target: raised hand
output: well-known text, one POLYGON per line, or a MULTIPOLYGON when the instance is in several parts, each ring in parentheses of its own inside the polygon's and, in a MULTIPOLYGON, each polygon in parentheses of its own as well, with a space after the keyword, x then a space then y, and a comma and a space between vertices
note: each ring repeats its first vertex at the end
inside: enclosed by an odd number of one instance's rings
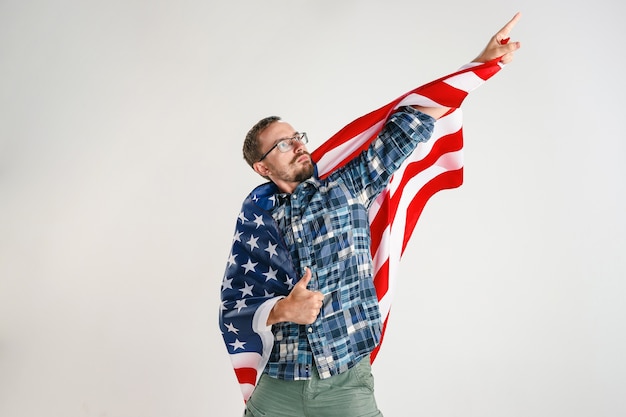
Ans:
POLYGON ((476 59, 474 59, 474 62, 487 62, 493 59, 500 57, 500 62, 507 64, 513 60, 513 53, 522 46, 520 42, 509 42, 509 34, 517 22, 521 18, 521 14, 518 11, 511 20, 498 31, 489 41, 486 47, 476 59))

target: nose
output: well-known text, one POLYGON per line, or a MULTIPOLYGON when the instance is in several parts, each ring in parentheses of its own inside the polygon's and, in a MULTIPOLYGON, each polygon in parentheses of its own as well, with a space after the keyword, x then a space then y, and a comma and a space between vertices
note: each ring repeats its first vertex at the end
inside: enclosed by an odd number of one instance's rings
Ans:
POLYGON ((294 148, 294 152, 297 153, 303 153, 304 151, 304 147, 305 145, 299 140, 293 140, 292 143, 294 148))

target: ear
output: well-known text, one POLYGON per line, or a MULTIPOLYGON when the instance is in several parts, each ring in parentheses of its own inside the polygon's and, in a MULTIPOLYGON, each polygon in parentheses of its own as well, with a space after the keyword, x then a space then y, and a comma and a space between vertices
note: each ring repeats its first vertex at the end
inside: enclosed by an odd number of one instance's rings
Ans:
POLYGON ((261 161, 257 162, 255 162, 252 167, 258 174, 264 177, 268 177, 270 172, 269 168, 261 161))

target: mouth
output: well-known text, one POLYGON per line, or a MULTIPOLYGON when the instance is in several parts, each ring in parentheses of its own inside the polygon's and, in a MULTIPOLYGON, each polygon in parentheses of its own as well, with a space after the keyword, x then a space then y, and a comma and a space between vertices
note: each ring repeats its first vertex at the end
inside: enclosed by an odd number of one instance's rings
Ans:
POLYGON ((307 162, 311 162, 311 159, 309 154, 303 154, 295 158, 294 163, 300 163, 307 162))

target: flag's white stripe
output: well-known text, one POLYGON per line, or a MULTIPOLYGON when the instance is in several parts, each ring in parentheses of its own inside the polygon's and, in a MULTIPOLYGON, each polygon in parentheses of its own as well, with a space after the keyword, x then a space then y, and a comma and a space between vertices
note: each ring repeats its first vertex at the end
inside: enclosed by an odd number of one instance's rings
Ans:
POLYGON ((230 358, 234 368, 256 368, 256 367, 260 360, 262 360, 262 356, 255 352, 242 352, 240 353, 236 353, 230 354, 230 358))
POLYGON ((373 220, 378 214, 379 208, 380 210, 381 204, 385 198, 383 193, 382 193, 373 201, 368 210, 368 213, 370 221, 370 225, 371 225, 373 220))
POLYGON ((317 163, 318 173, 321 176, 335 169, 337 165, 361 146, 376 132, 380 130, 385 121, 384 119, 363 132, 357 135, 348 141, 326 152, 317 163))
POLYGON ((477 88, 484 83, 484 80, 478 76, 473 72, 470 71, 453 76, 445 80, 445 83, 453 87, 464 91, 468 93, 477 88))
POLYGON ((454 171, 463 167, 464 161, 464 153, 461 151, 454 152, 449 152, 441 155, 441 156, 434 165, 443 168, 443 172, 454 171))
POLYGON ((255 388, 255 385, 254 385, 246 383, 242 384, 239 384, 244 398, 244 401, 247 401, 250 397, 255 388))
POLYGON ((426 107, 442 107, 440 104, 429 98, 425 96, 415 93, 411 93, 401 100, 396 108, 403 106, 414 105, 426 107))
POLYGON ((252 326, 253 331, 259 336, 262 342, 263 348, 262 356, 256 367, 257 371, 257 380, 260 378, 262 370, 265 368, 272 350, 274 342, 274 335, 272 331, 272 326, 268 326, 267 323, 268 317, 276 303, 283 298, 283 296, 274 297, 266 301, 260 306, 257 309, 253 317, 252 326))

